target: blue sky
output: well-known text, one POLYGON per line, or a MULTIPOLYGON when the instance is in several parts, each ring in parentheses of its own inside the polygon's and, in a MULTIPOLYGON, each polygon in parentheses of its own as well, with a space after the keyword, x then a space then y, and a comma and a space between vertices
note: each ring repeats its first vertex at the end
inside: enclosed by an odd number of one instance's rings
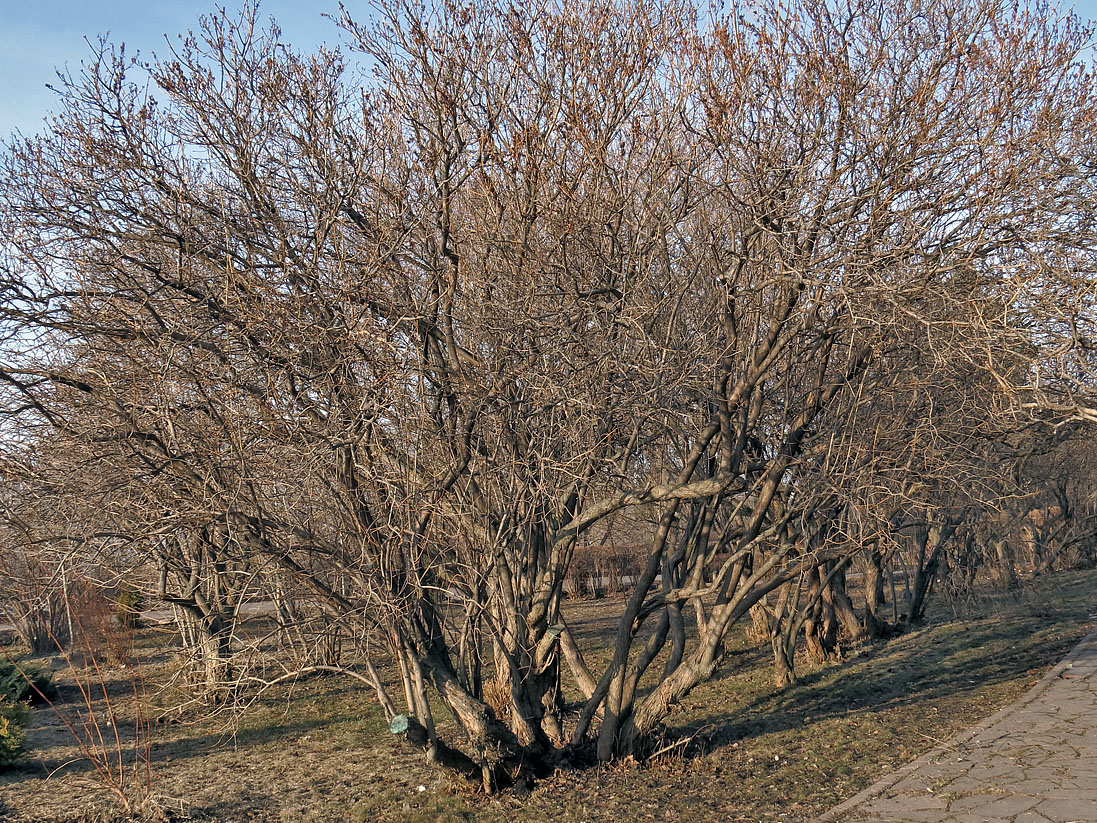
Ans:
MULTIPOLYGON (((198 16, 214 8, 215 0, 68 0, 0 0, 0 141, 18 129, 27 135, 40 130, 46 115, 55 105, 54 95, 45 85, 55 80, 55 68, 77 69, 90 52, 84 37, 94 40, 98 34, 109 32, 113 42, 125 42, 130 53, 136 48, 143 54, 165 51, 165 34, 173 36, 196 27, 198 16)), ((262 0, 260 16, 276 18, 288 42, 300 48, 311 49, 323 42, 335 43, 339 38, 335 24, 321 16, 325 12, 336 14, 339 0, 262 0)), ((1077 0, 1073 8, 1084 18, 1097 19, 1097 0, 1077 0)), ((369 3, 347 0, 346 7, 364 19, 369 13, 369 3)), ((239 3, 220 1, 231 8, 239 3)))
MULTIPOLYGON (((18 129, 27 135, 41 130, 46 114, 55 107, 55 94, 45 87, 56 80, 56 69, 68 66, 74 73, 91 52, 85 37, 96 43, 97 35, 109 33, 111 42, 124 42, 130 55, 135 48, 143 54, 166 52, 165 34, 172 37, 196 28, 199 16, 213 10, 216 5, 239 8, 239 0, 71 0, 0 0, 0 140, 18 129)), ((274 16, 283 31, 283 40, 303 49, 312 49, 324 42, 338 43, 340 33, 333 22, 322 17, 322 13, 338 14, 338 0, 262 0, 259 15, 265 20, 274 16)), ((368 5, 344 1, 349 10, 361 4, 361 17, 368 15, 368 5)))

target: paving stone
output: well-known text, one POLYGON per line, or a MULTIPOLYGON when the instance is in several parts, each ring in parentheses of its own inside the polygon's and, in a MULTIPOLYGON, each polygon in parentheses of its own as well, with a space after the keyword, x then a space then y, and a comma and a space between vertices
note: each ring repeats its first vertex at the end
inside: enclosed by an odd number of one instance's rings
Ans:
POLYGON ((1013 823, 1012 819, 997 817, 988 817, 979 813, 966 812, 964 813, 950 814, 945 820, 949 823, 1013 823))
POLYGON ((1017 781, 1008 783, 1009 790, 1014 793, 1033 796, 1043 796, 1049 789, 1049 785, 1066 786, 1061 781, 1051 784, 1045 779, 1026 778, 1017 781))
POLYGON ((1012 823, 1056 823, 1033 809, 1031 809, 1017 816, 1012 823))
POLYGON ((968 807, 971 812, 991 818, 998 817, 1013 818, 1020 814, 1033 808, 1040 802, 1040 798, 1017 794, 1000 797, 992 802, 976 806, 968 807))
POLYGON ((1052 788, 1042 794, 1042 797, 1049 800, 1068 800, 1087 801, 1093 803, 1097 803, 1097 784, 1092 784, 1087 787, 1069 787, 1071 788, 1058 787, 1052 788))
POLYGON ((967 773, 967 777, 973 780, 980 781, 984 784, 993 784, 1002 778, 1011 779, 1016 778, 1017 770, 1015 764, 1005 759, 997 758, 990 762, 974 765, 967 773))
POLYGON ((1057 823, 1091 823, 1097 820, 1097 790, 1087 799, 1050 799, 1041 801, 1036 808, 1037 811, 1057 823))
POLYGON ((853 823, 853 821, 863 821, 863 823, 942 823, 946 818, 947 812, 940 810, 915 810, 905 809, 896 814, 887 814, 882 816, 866 811, 864 816, 843 819, 842 823, 853 823))
POLYGON ((965 733, 911 765, 901 780, 887 778, 863 794, 866 799, 847 801, 814 823, 1008 823, 1097 823, 1097 631, 1093 632, 1069 654, 1058 676, 1040 681, 1030 692, 975 731, 965 733))
MULTIPOLYGON (((901 796, 901 805, 906 810, 921 812, 934 812, 938 817, 943 813, 948 811, 949 802, 945 797, 929 794, 920 794, 910 793, 901 796)), ((891 807, 898 804, 890 802, 891 807)))
POLYGON ((1003 780, 1002 775, 990 780, 979 780, 969 774, 965 774, 941 786, 937 791, 942 794, 947 793, 969 795, 979 793, 994 787, 1003 780))
MULTIPOLYGON (((977 809, 981 811, 984 807, 989 807, 995 802, 1003 799, 1003 794, 985 790, 982 794, 969 794, 956 798, 949 806, 949 812, 970 812, 977 809)), ((1034 802, 1025 808, 1030 808, 1036 803, 1034 802)), ((983 785, 984 790, 991 788, 983 785)), ((994 816, 988 813, 987 816, 994 816)), ((1017 813, 1024 810, 1020 809, 1017 813)))

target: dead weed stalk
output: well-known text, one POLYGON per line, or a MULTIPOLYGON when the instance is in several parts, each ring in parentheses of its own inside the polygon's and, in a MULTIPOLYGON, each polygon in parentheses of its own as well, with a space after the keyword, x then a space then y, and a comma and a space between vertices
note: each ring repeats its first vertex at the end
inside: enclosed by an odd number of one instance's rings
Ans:
MULTIPOLYGON (((156 822, 168 819, 152 795, 151 726, 145 687, 138 658, 134 654, 131 665, 123 664, 128 676, 128 690, 133 696, 134 714, 132 743, 125 742, 119 728, 123 721, 118 712, 118 695, 112 697, 107 675, 100 664, 97 650, 102 647, 91 639, 75 611, 73 617, 73 645, 79 644, 78 661, 71 651, 54 640, 81 698, 72 706, 63 706, 51 699, 37 687, 17 662, 11 660, 22 676, 27 679, 38 696, 60 721, 74 740, 100 786, 115 800, 129 819, 156 822)), ((66 763, 56 768, 50 776, 70 764, 66 763)))

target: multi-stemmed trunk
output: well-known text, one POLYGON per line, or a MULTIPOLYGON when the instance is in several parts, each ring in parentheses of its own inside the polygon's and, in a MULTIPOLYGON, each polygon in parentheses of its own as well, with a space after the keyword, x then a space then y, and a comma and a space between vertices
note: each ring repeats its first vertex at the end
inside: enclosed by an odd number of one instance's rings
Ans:
POLYGON ((231 620, 219 614, 205 614, 198 607, 174 604, 173 609, 184 650, 189 656, 189 678, 194 687, 204 698, 214 702, 223 702, 232 686, 231 620))

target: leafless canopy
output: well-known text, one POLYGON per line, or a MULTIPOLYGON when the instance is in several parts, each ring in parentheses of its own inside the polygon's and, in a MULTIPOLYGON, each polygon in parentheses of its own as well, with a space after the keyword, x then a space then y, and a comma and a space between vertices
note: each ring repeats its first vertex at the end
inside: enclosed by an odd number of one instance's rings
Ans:
POLYGON ((809 618, 849 557, 915 520, 947 540, 960 515, 1003 495, 1002 462, 987 455, 1029 423, 1093 416, 1095 78, 1079 59, 1092 34, 1074 18, 994 0, 761 2, 701 16, 689 2, 447 3, 427 8, 393 0, 368 24, 342 18, 347 50, 297 54, 247 8, 238 20, 218 13, 164 58, 141 64, 108 44, 62 90, 61 110, 44 136, 13 141, 4 157, 3 335, 5 540, 24 549, 31 539, 151 570, 146 585, 186 617, 210 688, 232 677, 230 626, 246 601, 272 597, 287 618, 303 611, 358 641, 353 670, 372 684, 396 731, 486 786, 583 757, 637 754, 674 705, 722 662, 726 633, 754 606, 768 612, 776 637, 809 618), (564 581, 576 550, 625 511, 645 547, 605 665, 597 666, 566 623, 564 581), (459 727, 443 735, 431 712, 442 702, 459 727))

